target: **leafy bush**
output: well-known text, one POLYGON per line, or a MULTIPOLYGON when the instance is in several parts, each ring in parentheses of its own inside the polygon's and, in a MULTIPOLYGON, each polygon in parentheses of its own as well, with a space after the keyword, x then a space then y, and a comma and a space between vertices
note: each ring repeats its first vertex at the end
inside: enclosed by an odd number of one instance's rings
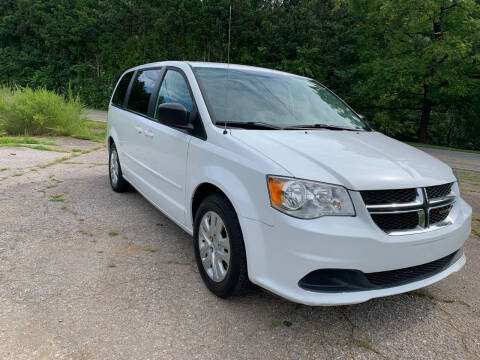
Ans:
POLYGON ((83 112, 84 107, 78 97, 73 97, 70 93, 66 98, 51 91, 44 89, 32 89, 28 87, 14 89, 0 88, 0 126, 6 134, 15 135, 56 135, 71 136, 88 134, 88 129, 85 123, 85 119, 83 112))

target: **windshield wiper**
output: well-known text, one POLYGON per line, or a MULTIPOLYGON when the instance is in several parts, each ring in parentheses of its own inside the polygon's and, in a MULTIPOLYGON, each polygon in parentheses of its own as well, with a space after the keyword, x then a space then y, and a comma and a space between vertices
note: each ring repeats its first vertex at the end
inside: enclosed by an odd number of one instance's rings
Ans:
POLYGON ((296 125, 284 127, 283 129, 289 130, 308 129, 324 129, 335 130, 356 131, 360 131, 364 129, 358 128, 353 128, 337 126, 333 125, 323 124, 306 124, 304 125, 296 125))
POLYGON ((238 127, 238 128, 259 129, 271 129, 278 130, 282 129, 281 127, 274 125, 262 122, 236 122, 228 121, 226 122, 222 121, 218 121, 214 124, 222 126, 238 127))

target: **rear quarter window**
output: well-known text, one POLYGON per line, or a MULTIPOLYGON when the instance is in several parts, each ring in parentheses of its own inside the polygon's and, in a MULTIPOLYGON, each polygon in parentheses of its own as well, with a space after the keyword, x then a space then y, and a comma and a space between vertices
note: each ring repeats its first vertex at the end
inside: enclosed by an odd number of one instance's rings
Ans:
POLYGON ((155 90, 155 86, 160 79, 161 70, 145 70, 143 71, 139 71, 132 85, 128 102, 127 108, 138 113, 147 115, 148 109, 150 98, 155 90))
POLYGON ((120 107, 123 107, 125 96, 133 74, 133 72, 128 72, 121 78, 116 88, 112 98, 112 104, 116 105, 120 107))

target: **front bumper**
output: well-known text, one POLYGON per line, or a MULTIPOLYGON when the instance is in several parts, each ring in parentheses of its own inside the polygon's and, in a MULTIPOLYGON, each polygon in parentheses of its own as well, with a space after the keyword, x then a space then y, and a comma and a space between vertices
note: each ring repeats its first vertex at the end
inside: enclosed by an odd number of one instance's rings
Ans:
POLYGON ((330 293, 307 290, 300 287, 299 282, 303 277, 313 271, 321 269, 351 269, 369 273, 401 269, 428 263, 444 257, 462 248, 470 233, 472 207, 459 198, 451 212, 453 224, 433 231, 409 235, 395 236, 388 236, 374 224, 364 206, 356 206, 357 217, 327 217, 311 220, 303 220, 290 217, 273 209, 275 221, 273 226, 244 217, 240 218, 247 254, 249 276, 252 282, 280 296, 292 301, 309 305, 336 305, 360 303, 374 298, 403 293, 435 283, 462 268, 466 260, 463 254, 440 272, 430 277, 399 286, 370 290, 330 293))

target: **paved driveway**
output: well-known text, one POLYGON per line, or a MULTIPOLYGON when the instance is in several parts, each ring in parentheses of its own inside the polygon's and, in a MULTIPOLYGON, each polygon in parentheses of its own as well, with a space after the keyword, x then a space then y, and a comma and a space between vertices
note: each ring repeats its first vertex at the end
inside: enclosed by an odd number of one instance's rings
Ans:
POLYGON ((93 121, 106 122, 107 122, 107 111, 90 109, 87 109, 85 112, 88 119, 93 121))
MULTIPOLYGON (((191 238, 159 212, 137 193, 118 194, 111 191, 107 179, 106 152, 104 147, 67 160, 44 158, 52 153, 28 149, 29 155, 12 148, 0 154, 0 168, 5 158, 19 156, 35 157, 35 164, 23 162, 20 168, 7 171, 0 183, 0 359, 337 359, 480 359, 480 261, 480 238, 472 235, 466 245, 468 263, 462 271, 422 291, 375 300, 352 306, 316 308, 294 304, 257 289, 245 297, 226 300, 215 298, 203 286, 194 261, 191 238)), ((480 193, 475 178, 470 177, 462 185, 466 197, 480 216, 480 193)), ((85 148, 93 149, 99 144, 85 143, 85 148)))
POLYGON ((465 152, 451 151, 439 149, 423 148, 418 148, 424 151, 433 156, 438 158, 447 163, 452 167, 457 169, 466 170, 470 170, 480 172, 480 153, 469 153, 465 152))

